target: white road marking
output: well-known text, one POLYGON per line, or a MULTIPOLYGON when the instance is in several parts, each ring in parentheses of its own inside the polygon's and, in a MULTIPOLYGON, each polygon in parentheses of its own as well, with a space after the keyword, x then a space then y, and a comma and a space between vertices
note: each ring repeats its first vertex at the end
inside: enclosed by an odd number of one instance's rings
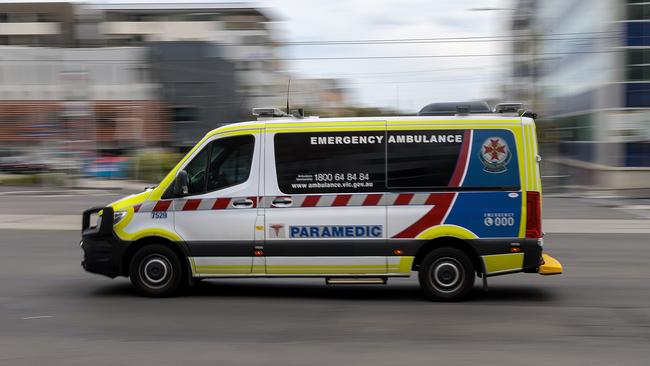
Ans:
POLYGON ((56 215, 52 214, 48 215, 22 214, 0 214, 0 229, 7 230, 52 230, 56 231, 61 230, 81 230, 81 214, 77 215, 56 215))
POLYGON ((24 320, 41 319, 48 318, 52 318, 55 316, 48 315, 45 315, 41 316, 34 316, 21 318, 24 320))

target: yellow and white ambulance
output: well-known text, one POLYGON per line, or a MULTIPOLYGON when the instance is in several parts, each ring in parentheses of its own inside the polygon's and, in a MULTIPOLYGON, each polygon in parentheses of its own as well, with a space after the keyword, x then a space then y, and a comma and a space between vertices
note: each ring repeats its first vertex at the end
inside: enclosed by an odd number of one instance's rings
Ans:
POLYGON ((83 213, 82 234, 83 266, 87 271, 113 277, 127 275, 142 296, 170 296, 182 286, 203 278, 262 277, 322 277, 330 284, 384 284, 390 277, 408 277, 417 272, 423 292, 433 300, 459 300, 468 297, 476 278, 519 272, 561 274, 562 264, 543 252, 541 185, 535 123, 528 113, 467 113, 459 108, 460 113, 398 117, 360 118, 323 118, 286 116, 276 110, 257 110, 261 117, 256 121, 228 125, 209 132, 156 187, 83 213))

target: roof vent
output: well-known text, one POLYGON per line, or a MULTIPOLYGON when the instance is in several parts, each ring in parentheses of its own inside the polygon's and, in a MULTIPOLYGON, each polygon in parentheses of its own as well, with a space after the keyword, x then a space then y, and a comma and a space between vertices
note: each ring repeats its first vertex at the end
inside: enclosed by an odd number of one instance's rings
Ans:
POLYGON ((524 108, 524 104, 522 103, 517 103, 510 102, 506 103, 500 103, 495 106, 494 112, 497 113, 515 113, 520 114, 521 112, 524 108))
POLYGON ((487 102, 483 101, 476 101, 472 102, 453 102, 433 103, 426 106, 421 109, 418 114, 420 116, 446 116, 458 114, 486 113, 490 113, 492 112, 487 102))
POLYGON ((268 107, 270 108, 253 108, 252 110, 252 114, 257 117, 260 118, 287 117, 290 117, 285 112, 277 108, 272 108, 268 107))

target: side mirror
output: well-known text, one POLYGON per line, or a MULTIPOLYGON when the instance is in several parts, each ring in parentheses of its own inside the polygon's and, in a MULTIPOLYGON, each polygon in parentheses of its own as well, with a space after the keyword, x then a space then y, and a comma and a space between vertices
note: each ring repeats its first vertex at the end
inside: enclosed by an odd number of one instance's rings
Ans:
POLYGON ((185 170, 181 170, 176 177, 173 183, 173 193, 175 197, 181 197, 187 195, 189 191, 189 178, 188 174, 185 170))

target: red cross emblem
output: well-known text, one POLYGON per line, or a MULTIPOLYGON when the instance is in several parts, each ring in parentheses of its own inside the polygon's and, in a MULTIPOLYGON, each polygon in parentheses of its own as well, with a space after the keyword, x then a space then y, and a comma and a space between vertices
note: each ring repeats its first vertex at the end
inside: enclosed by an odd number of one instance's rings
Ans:
POLYGON ((502 137, 488 137, 483 143, 479 155, 480 160, 484 166, 484 171, 491 173, 499 173, 507 171, 506 167, 512 156, 507 143, 502 137))
POLYGON ((489 158, 490 161, 499 161, 503 159, 507 153, 505 143, 502 143, 501 138, 490 138, 488 143, 486 140, 486 144, 483 145, 483 153, 486 158, 489 158))

